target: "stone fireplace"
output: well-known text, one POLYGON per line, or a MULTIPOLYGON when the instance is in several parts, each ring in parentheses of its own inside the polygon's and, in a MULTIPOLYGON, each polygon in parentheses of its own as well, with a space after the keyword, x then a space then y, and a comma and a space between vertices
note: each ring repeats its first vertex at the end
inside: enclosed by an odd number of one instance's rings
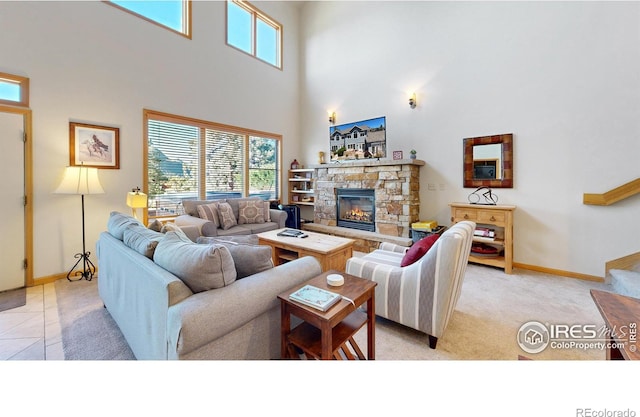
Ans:
MULTIPOLYGON (((309 230, 314 230, 333 234, 359 238, 373 242, 390 241, 397 243, 406 241, 406 247, 412 243, 409 234, 411 223, 419 221, 420 204, 419 189, 419 170, 426 162, 412 159, 394 160, 386 160, 366 159, 317 165, 313 165, 315 182, 314 223, 304 226, 309 230), (338 191, 347 190, 351 191, 366 190, 373 193, 371 214, 373 218, 373 225, 368 225, 368 229, 348 229, 343 227, 342 221, 338 209, 338 191)), ((357 218, 362 214, 356 211, 353 216, 357 218)), ((361 200, 361 195, 356 200, 361 200)))
POLYGON ((375 232, 375 191, 372 189, 363 189, 341 188, 336 190, 337 202, 336 208, 337 226, 375 232))

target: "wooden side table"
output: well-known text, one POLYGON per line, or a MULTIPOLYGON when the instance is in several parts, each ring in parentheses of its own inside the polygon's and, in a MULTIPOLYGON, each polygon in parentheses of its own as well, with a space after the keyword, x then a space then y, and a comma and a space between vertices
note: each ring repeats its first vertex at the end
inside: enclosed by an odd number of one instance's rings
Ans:
POLYGON ((292 359, 299 358, 294 348, 300 348, 308 358, 319 359, 343 359, 342 354, 348 359, 365 359, 364 355, 352 337, 366 322, 367 328, 367 359, 371 360, 375 359, 375 288, 377 284, 372 281, 342 273, 345 282, 342 286, 336 287, 327 285, 326 276, 338 271, 328 271, 277 296, 281 304, 281 358, 286 359, 292 359), (353 300, 354 304, 344 299, 333 306, 325 312, 289 300, 289 295, 306 285, 311 285, 337 293, 346 298, 353 300), (295 315, 303 320, 302 324, 291 330, 291 315, 295 315), (367 312, 363 312, 357 308, 366 303, 367 312), (350 351, 349 344, 354 351, 350 351))

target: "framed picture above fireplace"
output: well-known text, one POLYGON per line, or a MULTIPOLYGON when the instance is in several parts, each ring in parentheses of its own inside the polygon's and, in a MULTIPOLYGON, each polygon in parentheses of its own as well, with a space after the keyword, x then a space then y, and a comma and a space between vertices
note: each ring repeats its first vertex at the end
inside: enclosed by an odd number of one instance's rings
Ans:
POLYGON ((379 117, 330 127, 330 147, 332 160, 347 159, 382 158, 386 157, 387 152, 386 147, 386 116, 379 117))

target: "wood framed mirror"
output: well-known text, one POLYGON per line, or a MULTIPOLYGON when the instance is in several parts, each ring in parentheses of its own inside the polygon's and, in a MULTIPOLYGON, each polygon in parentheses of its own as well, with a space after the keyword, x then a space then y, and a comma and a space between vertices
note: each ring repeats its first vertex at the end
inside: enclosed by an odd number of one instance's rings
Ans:
POLYGON ((493 188, 513 188, 513 134, 505 134, 468 138, 463 139, 464 156, 463 163, 463 186, 466 188, 475 188, 483 186, 493 188))

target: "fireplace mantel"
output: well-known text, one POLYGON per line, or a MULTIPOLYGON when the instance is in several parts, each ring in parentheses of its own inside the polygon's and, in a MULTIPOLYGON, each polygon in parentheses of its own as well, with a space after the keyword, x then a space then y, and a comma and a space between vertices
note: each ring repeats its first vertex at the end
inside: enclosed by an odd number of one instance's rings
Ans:
POLYGON ((423 166, 425 165, 425 161, 417 159, 404 159, 398 160, 382 159, 378 160, 378 159, 371 158, 369 159, 343 160, 335 162, 333 161, 323 164, 313 164, 308 166, 308 168, 318 169, 319 168, 331 168, 360 167, 391 166, 396 165, 410 165, 423 166))
POLYGON ((419 221, 420 203, 419 169, 425 165, 425 161, 414 159, 391 160, 387 159, 360 159, 307 166, 314 169, 315 186, 314 223, 325 226, 337 226, 336 203, 336 190, 340 188, 348 188, 371 189, 375 190, 375 232, 385 235, 408 238, 411 223, 419 221))

